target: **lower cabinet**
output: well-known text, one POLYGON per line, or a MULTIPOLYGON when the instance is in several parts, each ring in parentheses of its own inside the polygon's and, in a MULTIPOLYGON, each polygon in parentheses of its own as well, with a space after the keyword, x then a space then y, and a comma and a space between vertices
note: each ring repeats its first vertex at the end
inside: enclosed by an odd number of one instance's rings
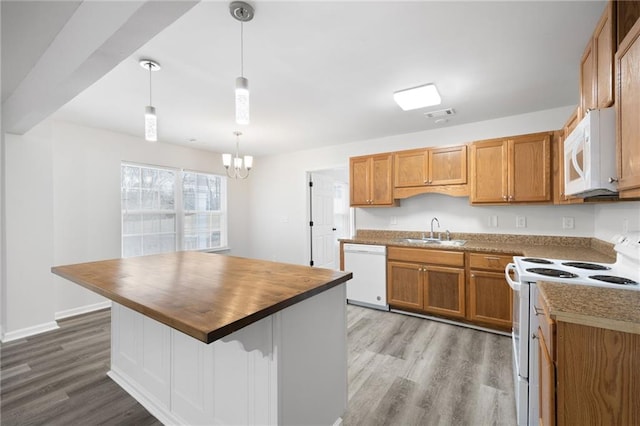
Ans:
POLYGON ((510 330, 512 326, 512 310, 513 300, 512 291, 505 279, 504 272, 506 265, 512 261, 513 256, 505 254, 481 253, 469 253, 467 262, 469 269, 468 291, 469 295, 468 312, 467 319, 473 323, 506 331, 510 330))
POLYGON ((389 247, 388 251, 387 292, 388 301, 391 307, 401 309, 407 309, 423 313, 440 315, 455 318, 464 318, 466 313, 465 306, 465 285, 464 252, 398 247, 389 247))
POLYGON ((549 315, 549 311, 542 297, 537 297, 536 310, 541 313, 538 334, 539 426, 560 425, 640 425, 640 356, 640 334, 562 321, 556 321, 549 315))

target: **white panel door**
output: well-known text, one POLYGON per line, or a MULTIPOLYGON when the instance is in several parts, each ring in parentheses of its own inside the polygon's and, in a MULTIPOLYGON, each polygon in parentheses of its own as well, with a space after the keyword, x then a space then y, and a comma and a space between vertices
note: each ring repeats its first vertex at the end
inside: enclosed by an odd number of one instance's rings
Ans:
POLYGON ((328 176, 312 173, 310 176, 313 183, 311 190, 311 221, 313 222, 312 233, 312 251, 314 266, 325 268, 334 269, 337 267, 334 249, 337 241, 336 232, 336 228, 334 224, 334 196, 335 192, 334 183, 334 179, 328 176))

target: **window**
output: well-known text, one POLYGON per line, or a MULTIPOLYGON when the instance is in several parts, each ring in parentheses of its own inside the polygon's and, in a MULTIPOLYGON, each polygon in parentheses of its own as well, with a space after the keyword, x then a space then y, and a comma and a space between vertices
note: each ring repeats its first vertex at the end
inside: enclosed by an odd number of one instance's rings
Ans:
POLYGON ((185 250, 221 248, 227 246, 226 205, 226 178, 219 176, 171 169, 130 164, 122 164, 121 169, 122 246, 122 256, 127 257, 185 250))
POLYGON ((186 171, 183 175, 183 202, 184 218, 183 249, 187 250, 198 249, 203 249, 226 246, 226 187, 226 179, 219 176, 202 174, 186 171))

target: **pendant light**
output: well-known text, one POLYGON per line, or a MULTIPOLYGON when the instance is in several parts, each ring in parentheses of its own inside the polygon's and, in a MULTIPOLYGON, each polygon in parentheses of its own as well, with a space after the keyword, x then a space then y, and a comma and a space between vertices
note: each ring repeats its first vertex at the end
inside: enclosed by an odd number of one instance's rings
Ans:
POLYGON ((243 58, 244 54, 243 43, 243 23, 252 20, 254 15, 254 10, 252 6, 245 2, 239 1, 235 1, 230 4, 230 12, 233 17, 240 22, 240 54, 241 58, 240 67, 240 77, 236 77, 235 92, 235 101, 236 123, 242 125, 248 125, 250 117, 249 88, 248 85, 248 79, 244 77, 243 68, 243 58))
POLYGON ((226 153, 222 154, 223 164, 227 172, 227 175, 231 178, 235 178, 246 179, 249 175, 251 169, 253 165, 253 157, 248 155, 244 155, 244 162, 239 153, 239 137, 243 134, 239 131, 234 131, 233 133, 236 137, 236 152, 234 157, 232 154, 226 153), (244 172, 243 169, 243 164, 244 166, 244 172))
POLYGON ((149 105, 145 107, 145 120, 144 124, 145 132, 145 140, 151 142, 157 142, 157 119, 155 107, 152 106, 152 85, 151 72, 160 70, 160 64, 150 59, 144 59, 139 62, 141 67, 149 70, 149 105))

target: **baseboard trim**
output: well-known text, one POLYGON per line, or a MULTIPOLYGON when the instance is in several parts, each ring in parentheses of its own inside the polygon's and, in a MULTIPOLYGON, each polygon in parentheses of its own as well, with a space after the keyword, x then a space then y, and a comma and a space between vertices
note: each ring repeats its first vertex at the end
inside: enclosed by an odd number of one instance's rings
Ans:
POLYGON ((151 397, 140 389, 141 387, 131 383, 125 374, 121 374, 118 369, 113 367, 106 373, 112 380, 128 393, 146 409, 152 415, 158 420, 165 425, 185 425, 187 423, 155 401, 155 398, 151 397))
POLYGON ((477 330, 491 333, 508 337, 511 337, 511 333, 506 332, 474 325, 438 317, 426 315, 391 308, 389 312, 396 313, 416 317, 448 324, 477 330))
POLYGON ((55 313, 54 316, 55 320, 59 320, 83 314, 104 309, 111 307, 111 300, 107 300, 102 302, 61 311, 55 313))
POLYGON ((56 321, 52 321, 45 323, 9 332, 3 334, 1 341, 5 343, 25 338, 42 333, 55 330, 59 328, 59 327, 56 321))

